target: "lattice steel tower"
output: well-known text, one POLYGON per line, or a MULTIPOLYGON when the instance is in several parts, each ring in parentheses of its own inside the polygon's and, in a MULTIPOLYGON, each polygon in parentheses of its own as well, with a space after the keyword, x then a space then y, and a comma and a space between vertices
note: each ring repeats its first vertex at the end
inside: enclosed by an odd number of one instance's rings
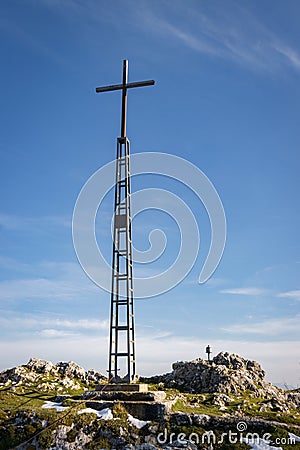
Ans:
POLYGON ((131 88, 154 85, 154 80, 128 83, 128 60, 123 60, 123 77, 122 84, 96 88, 96 92, 104 92, 122 89, 121 136, 117 140, 116 173, 114 208, 114 220, 112 266, 111 295, 108 374, 112 382, 129 382, 135 380, 135 341, 134 308, 133 272, 132 259, 132 237, 130 191, 130 143, 126 135, 127 97, 127 90, 131 88), (125 367, 125 376, 120 376, 119 371, 121 362, 125 363, 121 368, 125 367))

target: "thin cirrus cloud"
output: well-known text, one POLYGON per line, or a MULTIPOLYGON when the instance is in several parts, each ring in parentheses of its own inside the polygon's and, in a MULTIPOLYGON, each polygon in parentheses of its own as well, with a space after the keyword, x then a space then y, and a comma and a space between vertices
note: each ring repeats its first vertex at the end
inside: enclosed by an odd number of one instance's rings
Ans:
POLYGON ((285 45, 278 42, 273 44, 274 49, 286 59, 292 65, 296 68, 300 70, 300 55, 293 49, 285 45))
POLYGON ((294 299, 300 301, 300 290, 291 290, 293 291, 289 291, 281 293, 278 294, 277 297, 285 298, 289 298, 294 299))
POLYGON ((149 8, 140 9, 137 13, 143 24, 147 26, 147 30, 169 39, 173 39, 192 50, 202 54, 227 60, 257 70, 272 72, 284 69, 291 68, 300 71, 300 56, 298 52, 274 33, 259 22, 257 18, 241 6, 232 4, 230 8, 219 10, 212 7, 206 12, 207 4, 201 8, 194 8, 185 4, 183 8, 171 8, 173 15, 169 14, 170 8, 166 12, 161 8, 160 12, 155 12, 149 8))
POLYGON ((19 332, 29 334, 38 333, 46 337, 61 337, 73 335, 78 335, 88 333, 88 334, 92 333, 107 332, 109 323, 107 319, 99 320, 101 319, 87 318, 81 319, 75 318, 67 319, 63 318, 51 317, 50 318, 44 315, 29 315, 17 316, 11 311, 2 312, 2 316, 0 319, 0 326, 3 331, 8 332, 12 330, 19 330, 19 332))
POLYGON ((96 332, 103 331, 108 331, 108 320, 81 319, 79 320, 64 320, 42 321, 42 324, 52 326, 57 328, 44 328, 36 332, 42 337, 51 338, 63 338, 71 336, 79 336, 84 335, 87 331, 100 334, 96 332))
POLYGON ((0 266, 1 270, 18 271, 23 272, 21 273, 26 273, 31 271, 31 265, 28 263, 21 262, 13 258, 5 256, 0 255, 0 266))
POLYGON ((22 216, 0 213, 0 227, 8 231, 41 231, 46 230, 50 227, 58 227, 71 228, 71 218, 63 216, 44 216, 38 217, 22 216))
POLYGON ((59 338, 69 336, 78 336, 78 333, 74 333, 66 331, 54 329, 43 329, 45 330, 41 330, 39 333, 42 337, 51 338, 59 338))
POLYGON ((295 338, 299 337, 298 336, 298 332, 300 327, 300 315, 296 315, 295 317, 285 318, 278 318, 270 319, 263 321, 251 323, 236 324, 231 326, 222 328, 226 332, 237 334, 254 334, 268 336, 291 335, 295 334, 295 338))
POLYGON ((16 271, 14 279, 7 279, 0 282, 1 297, 2 301, 13 300, 32 299, 30 300, 55 299, 67 300, 79 298, 83 295, 99 295, 99 288, 86 277, 78 263, 68 262, 45 261, 33 264, 24 264, 14 259, 4 257, 0 259, 0 267, 12 273, 16 271))
POLYGON ((1 295, 2 300, 6 300, 35 299, 50 299, 71 300, 78 297, 83 294, 96 294, 100 290, 93 283, 81 283, 80 281, 60 279, 54 279, 54 280, 43 278, 36 278, 34 279, 23 279, 3 281, 0 283, 1 295))
POLYGON ((219 291, 220 293, 224 294, 243 295, 252 295, 254 296, 263 295, 267 293, 267 290, 259 288, 251 287, 247 287, 249 288, 238 288, 226 289, 219 291))
MULTIPOLYGON (((142 1, 138 3, 140 8, 136 8, 136 2, 128 0, 126 8, 123 12, 125 26, 137 29, 141 32, 158 36, 160 40, 164 39, 167 44, 172 41, 200 54, 222 59, 256 70, 271 73, 292 68, 300 72, 300 54, 282 37, 268 28, 249 10, 237 2, 226 2, 226 8, 220 8, 217 2, 191 2, 185 3, 168 0, 159 3, 142 1)), ((82 37, 93 36, 96 28, 101 24, 109 24, 120 27, 119 10, 123 5, 117 1, 105 6, 95 0, 87 0, 83 2, 72 0, 65 2, 42 0, 42 4, 73 21, 85 17, 84 27, 89 26, 88 31, 82 32, 82 37)), ((34 39, 25 35, 31 44, 34 39)), ((50 56, 59 59, 58 55, 50 53, 50 56)), ((48 47, 39 49, 48 52, 48 47)), ((33 42, 38 46, 42 44, 33 42)))

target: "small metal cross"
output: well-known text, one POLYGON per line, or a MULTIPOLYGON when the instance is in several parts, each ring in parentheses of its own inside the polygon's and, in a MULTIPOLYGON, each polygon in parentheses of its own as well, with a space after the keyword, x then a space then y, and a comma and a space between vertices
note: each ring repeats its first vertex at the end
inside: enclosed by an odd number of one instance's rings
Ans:
POLYGON ((147 80, 145 81, 128 83, 128 60, 123 60, 123 79, 122 84, 107 86, 101 87, 97 87, 96 90, 97 93, 101 92, 105 92, 117 90, 122 90, 122 106, 121 127, 121 137, 126 137, 126 130, 127 108, 127 89, 139 87, 150 86, 155 84, 155 80, 147 80))
POLYGON ((211 347, 208 345, 206 348, 206 352, 208 356, 208 361, 210 361, 211 347))

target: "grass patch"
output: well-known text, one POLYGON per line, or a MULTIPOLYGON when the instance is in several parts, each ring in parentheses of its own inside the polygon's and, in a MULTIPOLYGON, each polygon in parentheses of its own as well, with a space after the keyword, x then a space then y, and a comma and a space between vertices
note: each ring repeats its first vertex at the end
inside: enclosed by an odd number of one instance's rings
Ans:
POLYGON ((189 404, 184 400, 180 399, 178 399, 174 405, 172 407, 172 411, 175 412, 191 413, 200 414, 204 414, 212 416, 222 415, 222 413, 217 406, 213 405, 208 405, 202 404, 198 406, 193 406, 189 404))
POLYGON ((17 410, 32 410, 41 407, 44 402, 50 399, 49 394, 46 394, 31 390, 25 393, 21 393, 8 391, 0 393, 0 407, 2 414, 8 410, 12 411, 17 410))
POLYGON ((128 413, 124 406, 119 402, 116 402, 113 406, 112 411, 114 418, 118 418, 124 421, 124 420, 127 421, 128 415, 128 413))

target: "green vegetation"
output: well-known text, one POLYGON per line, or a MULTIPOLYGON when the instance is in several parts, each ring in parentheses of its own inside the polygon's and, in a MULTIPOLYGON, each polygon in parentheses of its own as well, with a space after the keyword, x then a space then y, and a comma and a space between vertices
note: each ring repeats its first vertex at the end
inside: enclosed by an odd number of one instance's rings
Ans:
POLYGON ((44 430, 42 430, 44 431, 37 436, 37 441, 39 445, 42 449, 46 449, 50 447, 52 443, 53 435, 53 430, 50 428, 44 430))
POLYGON ((123 405, 119 402, 116 402, 113 407, 112 410, 113 416, 116 418, 118 418, 124 421, 124 420, 126 421, 128 417, 128 414, 126 410, 123 405))
POLYGON ((172 389, 171 392, 167 392, 167 398, 172 399, 177 398, 176 402, 172 407, 172 412, 179 412, 201 414, 205 414, 211 416, 219 416, 225 413, 229 415, 235 414, 237 412, 242 415, 265 419, 266 420, 281 422, 286 424, 295 425, 300 425, 300 412, 291 411, 290 413, 275 411, 267 408, 265 411, 261 411, 261 408, 266 406, 270 401, 262 398, 254 398, 247 392, 243 392, 237 395, 230 394, 229 396, 232 400, 225 403, 225 408, 220 410, 220 406, 214 404, 214 396, 217 394, 184 394, 177 392, 176 396, 176 390, 172 389))
POLYGON ((105 449, 110 450, 111 448, 111 446, 108 439, 106 437, 102 436, 95 437, 92 441, 85 445, 85 448, 88 450, 94 450, 105 449))
POLYGON ((74 428, 70 430, 67 434, 67 439, 66 437, 67 442, 74 442, 78 433, 78 431, 74 428))
POLYGON ((1 424, 1 419, 6 410, 14 410, 22 408, 24 410, 32 410, 39 407, 46 401, 52 398, 51 392, 50 394, 42 393, 37 390, 32 388, 24 390, 24 392, 20 391, 17 387, 14 391, 4 390, 6 391, 0 390, 0 408, 1 412, 0 419, 1 424))
MULTIPOLYGON (((79 380, 73 380, 80 385, 80 390, 69 389, 62 386, 61 379, 50 375, 41 377, 37 382, 22 383, 23 385, 14 387, 10 385, 0 389, 0 450, 12 449, 24 441, 28 441, 28 449, 33 448, 32 440, 35 436, 40 447, 44 449, 51 447, 57 425, 64 425, 69 427, 66 440, 73 444, 80 432, 93 437, 92 441, 84 445, 86 449, 95 450, 101 448, 109 449, 115 446, 110 443, 122 441, 133 444, 145 442, 144 437, 150 433, 149 427, 156 427, 158 433, 165 428, 170 432, 190 434, 194 433, 200 436, 207 431, 205 426, 179 426, 167 421, 160 424, 154 422, 139 430, 128 422, 128 414, 121 402, 115 402, 112 409, 114 420, 98 420, 96 414, 86 413, 77 415, 78 409, 83 409, 87 406, 84 401, 78 401, 83 390, 84 386, 79 380), (66 395, 62 400, 62 404, 69 409, 59 413, 54 409, 45 409, 41 406, 47 401, 56 401, 57 396, 66 395)), ((289 413, 273 410, 268 407, 271 401, 263 398, 253 398, 250 392, 241 392, 236 395, 230 394, 227 398, 222 394, 195 394, 183 393, 176 389, 165 389, 167 400, 176 400, 172 408, 173 412, 193 413, 219 417, 225 414, 231 416, 236 414, 256 417, 289 425, 289 431, 299 435, 299 429, 293 427, 300 424, 300 412, 294 411, 289 413), (225 397, 225 409, 214 403, 218 399, 222 401, 225 397)), ((247 431, 270 433, 274 446, 276 438, 285 439, 288 443, 288 431, 280 427, 267 426, 257 425, 247 431)), ((214 431, 216 437, 215 450, 232 450, 232 443, 223 442, 219 444, 223 432, 229 431, 219 423, 214 431)), ((289 450, 300 448, 300 443, 295 444, 280 444, 281 448, 289 450)), ((250 449, 245 443, 234 443, 234 449, 250 449)), ((149 385, 149 391, 163 390, 161 386, 157 384, 149 385)))
POLYGON ((198 414, 204 414, 212 416, 222 415, 222 413, 217 406, 213 405, 206 404, 204 403, 198 406, 191 405, 187 400, 183 399, 180 399, 176 401, 176 402, 172 407, 172 411, 175 412, 193 413, 198 414))

